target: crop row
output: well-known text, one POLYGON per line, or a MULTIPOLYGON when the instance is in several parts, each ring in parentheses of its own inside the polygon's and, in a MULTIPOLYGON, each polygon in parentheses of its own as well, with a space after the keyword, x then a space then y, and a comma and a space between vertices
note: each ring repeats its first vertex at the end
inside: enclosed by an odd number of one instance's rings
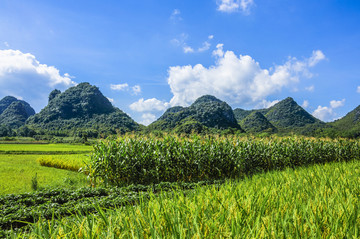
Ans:
POLYGON ((62 218, 58 220, 39 220, 29 228, 28 238, 360 238, 360 161, 353 161, 346 163, 334 163, 281 171, 274 171, 239 180, 228 180, 222 185, 199 187, 185 194, 181 191, 175 191, 171 193, 160 193, 154 196, 149 192, 149 200, 140 201, 136 205, 120 207, 116 209, 85 216, 80 214, 75 216, 62 218))
POLYGON ((81 213, 85 214, 91 212, 96 212, 97 208, 112 208, 134 203, 138 201, 139 197, 145 198, 150 191, 156 193, 160 191, 167 191, 175 189, 179 189, 184 190, 193 189, 198 186, 209 184, 218 184, 218 181, 204 181, 196 183, 163 183, 155 185, 132 185, 120 188, 115 187, 111 188, 82 188, 77 190, 63 189, 49 189, 31 193, 17 194, 10 194, 0 197, 0 238, 3 230, 8 230, 11 228, 20 228, 41 218, 48 219, 55 217, 56 218, 77 213, 81 213))
POLYGON ((74 154, 72 155, 44 155, 40 156, 37 160, 42 166, 51 167, 70 170, 73 171, 78 171, 81 167, 85 166, 85 162, 88 160, 88 156, 83 154, 74 154))
POLYGON ((166 136, 162 138, 148 138, 122 137, 115 140, 102 141, 94 146, 94 151, 84 171, 88 173, 93 183, 102 183, 114 185, 141 184, 147 184, 163 182, 176 182, 180 181, 187 182, 241 177, 252 174, 272 170, 281 170, 285 168, 303 166, 328 162, 356 160, 360 159, 360 142, 342 139, 336 140, 291 137, 287 138, 280 138, 276 137, 263 139, 227 137, 202 137, 194 135, 189 138, 179 138, 175 136, 166 136))

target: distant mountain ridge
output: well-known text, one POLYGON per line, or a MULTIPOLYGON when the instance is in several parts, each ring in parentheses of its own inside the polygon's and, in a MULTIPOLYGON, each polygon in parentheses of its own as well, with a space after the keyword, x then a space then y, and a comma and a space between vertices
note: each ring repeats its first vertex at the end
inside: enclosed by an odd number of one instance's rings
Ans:
POLYGON ((48 105, 37 114, 31 117, 27 120, 26 124, 36 128, 40 128, 50 130, 70 130, 80 128, 96 129, 97 130, 106 128, 114 133, 118 130, 125 132, 131 131, 139 129, 140 125, 137 123, 121 110, 113 106, 110 102, 100 91, 97 87, 85 82, 77 85, 68 89, 62 93, 57 90, 52 91, 49 96, 49 100, 48 105))
POLYGON ((258 122, 257 127, 259 129, 270 129, 275 130, 281 129, 285 130, 286 129, 304 127, 304 126, 317 123, 318 124, 322 124, 324 123, 310 114, 295 102, 293 98, 289 97, 266 109, 252 110, 234 109, 234 114, 236 118, 240 124, 244 129, 254 127, 254 122, 251 120, 244 120, 255 113, 260 113, 268 121, 266 121, 258 114, 256 118, 258 122))
POLYGON ((54 90, 49 94, 48 105, 37 114, 29 104, 12 96, 7 96, 0 100, 0 135, 5 135, 14 129, 15 134, 30 129, 33 133, 63 135, 75 135, 71 132, 90 130, 96 138, 104 132, 108 132, 104 135, 134 131, 146 129, 147 133, 155 130, 179 133, 216 133, 226 129, 230 132, 259 133, 277 133, 284 134, 293 133, 312 136, 338 137, 337 136, 356 138, 360 137, 360 105, 342 118, 330 123, 325 123, 310 114, 295 102, 293 98, 289 97, 266 109, 243 110, 238 108, 233 110, 227 103, 211 95, 205 95, 198 98, 188 107, 176 106, 168 109, 156 121, 145 127, 137 123, 121 110, 115 107, 111 103, 100 91, 97 87, 85 82, 64 91, 54 90))

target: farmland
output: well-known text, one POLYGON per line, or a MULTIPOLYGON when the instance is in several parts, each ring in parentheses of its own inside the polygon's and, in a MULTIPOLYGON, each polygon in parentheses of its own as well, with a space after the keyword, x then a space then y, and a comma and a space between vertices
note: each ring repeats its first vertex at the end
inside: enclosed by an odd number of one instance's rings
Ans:
POLYGON ((85 216, 79 212, 73 216, 50 220, 41 219, 31 227, 30 238, 174 238, 235 238, 240 236, 246 238, 321 238, 330 237, 339 238, 358 238, 360 231, 359 201, 360 187, 360 161, 353 161, 346 163, 333 163, 322 165, 315 165, 307 168, 289 169, 260 174, 238 181, 227 180, 225 184, 198 187, 186 193, 176 190, 171 193, 165 192, 158 194, 149 193, 148 197, 140 196, 139 202, 134 206, 130 205, 107 211, 99 207, 96 214, 90 214, 85 216))
POLYGON ((29 176, 24 180, 12 179, 20 188, 3 190, 2 195, 11 192, 16 194, 1 196, 2 212, 0 225, 3 235, 17 237, 28 236, 32 238, 95 238, 114 237, 167 238, 172 237, 187 238, 208 237, 212 238, 244 236, 252 238, 323 237, 359 237, 360 216, 358 212, 360 189, 360 142, 356 140, 307 138, 301 137, 277 137, 263 138, 228 136, 224 137, 194 135, 187 138, 169 135, 161 137, 127 135, 116 139, 102 141, 95 145, 93 153, 86 153, 92 147, 76 145, 50 145, 45 151, 46 145, 36 145, 37 149, 27 148, 31 153, 26 155, 22 147, 6 149, 7 154, 1 154, 2 170, 1 186, 13 175, 20 177, 21 171, 29 176), (24 226, 33 221, 26 234, 10 229, 24 226), (35 171, 41 190, 34 190, 31 186, 35 171), (88 176, 76 172, 80 167, 88 176))
POLYGON ((0 194, 31 192, 32 190, 32 179, 36 177, 39 188, 64 186, 78 187, 86 185, 86 176, 72 171, 56 169, 55 167, 42 167, 39 162, 39 159, 48 157, 68 159, 80 157, 82 159, 86 158, 86 152, 90 152, 92 148, 91 146, 57 144, 0 144, 0 194))

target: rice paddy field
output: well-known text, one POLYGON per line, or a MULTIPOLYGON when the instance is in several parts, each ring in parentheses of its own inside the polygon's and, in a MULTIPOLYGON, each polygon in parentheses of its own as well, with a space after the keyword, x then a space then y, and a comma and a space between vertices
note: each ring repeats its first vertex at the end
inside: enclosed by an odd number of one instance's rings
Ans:
MULTIPOLYGON (((13 238, 360 238, 360 144, 359 140, 299 138, 295 137, 281 138, 276 137, 272 138, 200 137, 181 138, 174 136, 167 136, 163 138, 146 137, 142 138, 126 137, 101 142, 95 146, 93 153, 64 154, 60 155, 16 155, 10 154, 0 155, 0 163, 6 161, 8 170, 0 171, 20 176, 20 166, 25 172, 28 165, 30 172, 38 171, 39 185, 43 184, 41 177, 54 179, 53 185, 61 184, 61 180, 55 181, 56 176, 71 178, 73 173, 84 186, 79 183, 71 189, 61 190, 48 188, 44 191, 39 190, 26 194, 16 194, 0 196, 3 211, 0 215, 0 237, 13 238), (87 176, 76 171, 80 166, 87 176), (11 169, 11 164, 17 160, 18 164, 11 169), (26 226, 21 222, 27 221, 26 226)), ((1 184, 7 179, 0 176, 1 184)))
POLYGON ((92 146, 56 144, 0 144, 0 195, 12 193, 22 193, 35 191, 32 188, 32 179, 35 177, 38 183, 38 188, 70 186, 73 187, 79 187, 87 185, 85 175, 77 173, 74 167, 81 167, 92 149, 92 146), (60 158, 65 169, 66 165, 74 171, 66 170, 61 170, 59 164, 56 165, 60 158), (41 165, 40 161, 46 159, 49 167, 45 167, 41 165), (70 166, 65 162, 73 162, 70 166), (49 165, 50 160, 55 165, 49 165))
POLYGON ((65 153, 70 154, 87 153, 92 151, 92 146, 82 145, 60 144, 0 144, 0 154, 63 154, 65 153))

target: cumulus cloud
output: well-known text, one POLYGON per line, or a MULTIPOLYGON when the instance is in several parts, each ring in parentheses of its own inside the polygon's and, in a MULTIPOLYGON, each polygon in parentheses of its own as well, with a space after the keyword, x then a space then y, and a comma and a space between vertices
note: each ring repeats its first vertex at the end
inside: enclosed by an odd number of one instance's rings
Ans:
POLYGON ((10 46, 8 42, 4 42, 4 44, 8 49, 10 46))
POLYGON ((307 108, 309 105, 309 101, 308 100, 304 100, 301 106, 304 108, 307 108))
POLYGON ((111 84, 110 87, 112 90, 116 90, 121 91, 127 90, 129 86, 127 83, 123 83, 125 84, 111 84))
POLYGON ((360 93, 360 86, 358 86, 357 89, 357 93, 360 93))
POLYGON ((172 106, 176 105, 187 106, 197 98, 205 94, 210 94, 228 102, 251 106, 259 104, 268 96, 281 91, 285 87, 289 87, 297 83, 301 77, 311 77, 310 68, 314 66, 311 60, 314 55, 307 59, 299 60, 293 57, 289 58, 283 65, 276 65, 272 68, 268 69, 261 69, 260 64, 248 55, 241 55, 237 56, 233 51, 223 51, 223 44, 218 44, 217 49, 213 51, 213 55, 217 58, 214 65, 207 68, 200 64, 195 65, 177 66, 170 67, 168 71, 168 81, 173 97, 170 102, 172 106))
POLYGON ((333 108, 329 107, 323 107, 319 105, 317 109, 312 113, 313 116, 323 121, 330 121, 334 118, 335 114, 333 110, 333 108))
POLYGON ((73 81, 68 73, 61 75, 59 70, 53 66, 49 66, 45 64, 41 64, 36 58, 35 56, 29 53, 24 53, 18 50, 7 49, 9 50, 0 50, 0 95, 4 96, 9 95, 15 96, 20 95, 34 107, 38 111, 47 104, 48 96, 49 92, 55 88, 62 90, 64 90, 69 87, 77 84, 73 81))
POLYGON ((345 103, 345 99, 338 101, 334 100, 330 101, 330 106, 324 106, 324 107, 320 105, 317 108, 312 114, 315 117, 323 121, 331 121, 335 120, 337 115, 334 109, 344 106, 345 103))
POLYGON ((240 10, 241 11, 246 15, 250 13, 250 9, 253 4, 254 6, 254 1, 252 0, 218 0, 217 3, 218 7, 217 10, 222 12, 229 13, 236 12, 240 10))
POLYGON ((156 120, 156 116, 154 114, 148 113, 144 113, 146 114, 142 114, 141 119, 142 117, 142 121, 140 123, 146 126, 150 124, 154 121, 156 120))
POLYGON ((335 109, 336 108, 344 106, 345 102, 345 99, 343 99, 339 101, 334 100, 330 101, 330 104, 331 108, 335 109))
POLYGON ((143 112, 158 111, 162 111, 169 107, 169 103, 162 101, 159 100, 155 98, 153 98, 145 100, 142 98, 135 102, 130 105, 130 109, 131 109, 138 112, 143 112))

